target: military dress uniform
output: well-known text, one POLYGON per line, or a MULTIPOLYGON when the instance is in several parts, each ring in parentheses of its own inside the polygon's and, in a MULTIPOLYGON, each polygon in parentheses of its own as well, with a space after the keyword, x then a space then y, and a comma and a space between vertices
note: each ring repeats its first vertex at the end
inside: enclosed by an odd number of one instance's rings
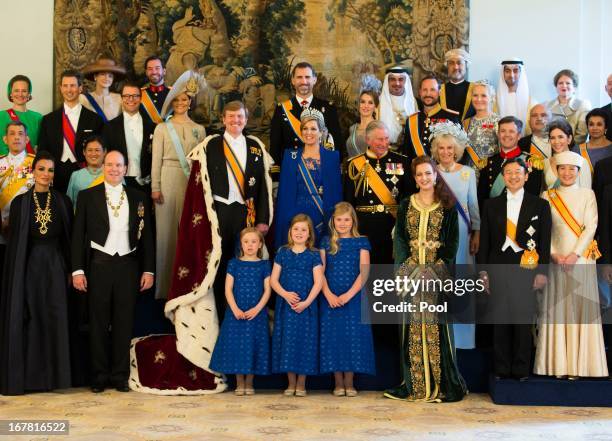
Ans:
MULTIPOLYGON (((34 155, 28 154, 25 150, 17 155, 8 154, 0 157, 0 207, 1 219, 3 223, 8 220, 10 211, 10 206, 15 197, 27 191, 33 184, 32 166, 34 155)), ((5 244, 4 231, 0 237, 0 244, 5 244)))
POLYGON ((459 83, 446 82, 442 85, 440 91, 440 105, 444 108, 458 113, 461 120, 474 116, 475 112, 472 103, 472 95, 473 83, 467 81, 463 81, 459 83))
MULTIPOLYGON (((304 146, 301 136, 300 123, 300 118, 303 108, 295 95, 289 100, 277 104, 270 126, 270 153, 274 161, 274 164, 271 169, 272 176, 274 181, 278 181, 280 174, 280 166, 285 149, 297 149, 304 146)), ((319 110, 323 114, 326 126, 331 136, 326 142, 326 146, 335 146, 334 149, 340 151, 341 160, 346 157, 346 147, 341 134, 337 111, 336 107, 330 102, 313 96, 308 107, 319 110)))
POLYGON ((431 157, 430 140, 430 127, 435 124, 450 121, 457 123, 459 122, 459 113, 444 108, 438 103, 434 108, 427 113, 423 111, 417 112, 409 116, 406 122, 404 135, 404 142, 400 152, 408 157, 408 164, 416 157, 426 155, 431 157))
POLYGON ((142 102, 141 100, 140 112, 143 116, 156 125, 164 121, 161 115, 163 104, 171 88, 165 86, 165 84, 163 84, 159 86, 148 85, 150 86, 141 88, 142 102))
POLYGON ((393 264, 392 250, 393 248, 391 232, 395 224, 397 206, 402 199, 416 190, 407 159, 404 155, 389 151, 379 159, 371 151, 367 151, 350 159, 345 183, 344 196, 345 200, 353 205, 357 213, 360 233, 368 237, 372 247, 371 254, 371 264, 393 264))
POLYGON ((524 187, 526 192, 539 197, 541 192, 543 176, 540 158, 534 157, 528 152, 522 150, 518 146, 506 154, 502 151, 490 157, 486 160, 486 164, 480 171, 480 175, 478 183, 477 191, 479 206, 483 207, 484 201, 493 197, 499 196, 505 189, 505 185, 501 174, 503 165, 509 158, 521 157, 529 167, 529 177, 524 187))

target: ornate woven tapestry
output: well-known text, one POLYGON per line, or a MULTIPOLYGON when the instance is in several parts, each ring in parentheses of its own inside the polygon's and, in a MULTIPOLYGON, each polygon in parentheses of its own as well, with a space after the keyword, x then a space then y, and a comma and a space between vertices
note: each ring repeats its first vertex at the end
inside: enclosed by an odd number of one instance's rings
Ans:
POLYGON ((167 61, 166 83, 171 84, 185 70, 194 69, 204 74, 209 86, 198 98, 194 119, 208 126, 219 126, 219 112, 224 103, 236 99, 244 100, 250 112, 249 131, 265 137, 275 104, 291 95, 290 68, 299 61, 310 61, 320 73, 314 94, 333 101, 338 107, 344 129, 354 122, 360 78, 365 73, 373 73, 382 79, 386 68, 400 63, 412 71, 413 86, 424 73, 434 72, 444 78, 444 54, 449 48, 467 47, 469 18, 467 0, 56 0, 54 21, 55 77, 63 70, 69 68, 81 69, 102 55, 109 55, 124 65, 132 75, 144 81, 144 59, 156 53, 167 61))

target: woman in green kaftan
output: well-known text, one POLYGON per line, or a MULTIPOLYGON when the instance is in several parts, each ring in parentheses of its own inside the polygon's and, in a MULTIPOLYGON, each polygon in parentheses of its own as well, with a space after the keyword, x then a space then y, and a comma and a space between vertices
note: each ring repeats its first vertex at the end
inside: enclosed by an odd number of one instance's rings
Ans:
MULTIPOLYGON (((458 219, 454 198, 442 179, 438 178, 435 162, 426 155, 412 160, 412 172, 420 191, 401 201, 398 210, 394 236, 394 253, 398 276, 407 276, 411 278, 440 279, 444 281, 450 277, 447 265, 453 262, 457 251, 459 238, 458 219)), ((401 368, 403 380, 400 386, 386 391, 384 396, 394 399, 433 402, 461 400, 467 392, 464 382, 457 368, 449 327, 440 313, 422 312, 405 312, 400 326, 401 368)), ((423 291, 403 300, 419 306, 422 301, 432 305, 444 302, 444 293, 423 291)))

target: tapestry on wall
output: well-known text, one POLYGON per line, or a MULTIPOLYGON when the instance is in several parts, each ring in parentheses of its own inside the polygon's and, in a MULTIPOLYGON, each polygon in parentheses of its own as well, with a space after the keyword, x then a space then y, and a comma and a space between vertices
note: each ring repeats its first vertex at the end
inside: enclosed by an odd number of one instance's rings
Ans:
POLYGON ((448 49, 468 46, 468 0, 55 0, 54 34, 55 78, 66 68, 81 69, 103 55, 109 55, 123 64, 133 76, 144 81, 144 59, 156 53, 166 60, 167 70, 166 83, 171 84, 186 69, 195 69, 205 76, 209 87, 198 98, 194 119, 210 127, 219 125, 219 113, 224 103, 236 99, 244 100, 250 112, 249 131, 265 138, 276 103, 291 96, 290 71, 292 64, 308 60, 320 72, 314 94, 336 102, 344 129, 354 122, 360 79, 363 74, 372 73, 382 78, 386 68, 400 64, 412 71, 413 85, 426 73, 434 72, 444 78, 444 54, 448 49))

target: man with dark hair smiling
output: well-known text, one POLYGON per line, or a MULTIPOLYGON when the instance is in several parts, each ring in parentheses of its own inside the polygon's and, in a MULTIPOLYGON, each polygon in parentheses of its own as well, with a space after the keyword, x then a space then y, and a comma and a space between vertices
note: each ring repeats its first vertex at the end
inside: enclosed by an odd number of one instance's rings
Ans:
POLYGON ((164 79, 166 70, 160 57, 155 55, 147 58, 144 63, 145 73, 149 83, 141 89, 142 93, 141 111, 145 117, 155 124, 158 124, 162 122, 161 112, 163 104, 170 90, 165 84, 164 79))
POLYGON ((525 185, 525 190, 534 196, 539 196, 542 183, 542 171, 531 166, 532 155, 527 152, 522 151, 518 144, 519 139, 523 126, 522 122, 517 118, 513 116, 507 116, 498 121, 498 137, 500 145, 500 152, 488 158, 487 163, 481 171, 477 189, 479 205, 482 207, 485 200, 491 198, 497 197, 505 191, 502 169, 505 162, 513 158, 519 158, 527 164, 529 177, 525 185))
POLYGON ((305 146, 301 137, 300 118, 303 108, 313 108, 319 110, 324 116, 325 124, 329 131, 328 139, 322 141, 325 147, 340 151, 341 158, 346 157, 345 138, 341 136, 337 110, 333 103, 313 96, 314 87, 317 82, 317 74, 312 65, 306 62, 301 62, 292 67, 291 82, 296 94, 290 99, 280 103, 276 107, 270 126, 270 153, 275 163, 272 167, 273 180, 278 180, 282 159, 285 149, 295 149, 305 146))
POLYGON ((518 155, 505 160, 500 170, 506 192, 485 201, 481 214, 480 245, 476 261, 481 265, 480 277, 491 296, 487 322, 493 323, 493 354, 495 375, 500 378, 512 377, 524 381, 529 375, 532 349, 531 322, 535 308, 535 296, 533 290, 543 289, 547 282, 547 266, 550 258, 552 221, 550 207, 547 201, 526 191, 524 187, 529 178, 528 167, 518 155))
POLYGON ((54 188, 64 193, 66 192, 70 177, 73 171, 80 169, 84 165, 83 142, 89 136, 101 133, 103 126, 103 120, 95 113, 83 107, 79 101, 79 96, 82 91, 82 76, 78 71, 68 70, 61 74, 60 91, 64 101, 62 107, 44 116, 42 120, 39 136, 39 144, 38 149, 49 151, 56 160, 55 167, 54 188))

